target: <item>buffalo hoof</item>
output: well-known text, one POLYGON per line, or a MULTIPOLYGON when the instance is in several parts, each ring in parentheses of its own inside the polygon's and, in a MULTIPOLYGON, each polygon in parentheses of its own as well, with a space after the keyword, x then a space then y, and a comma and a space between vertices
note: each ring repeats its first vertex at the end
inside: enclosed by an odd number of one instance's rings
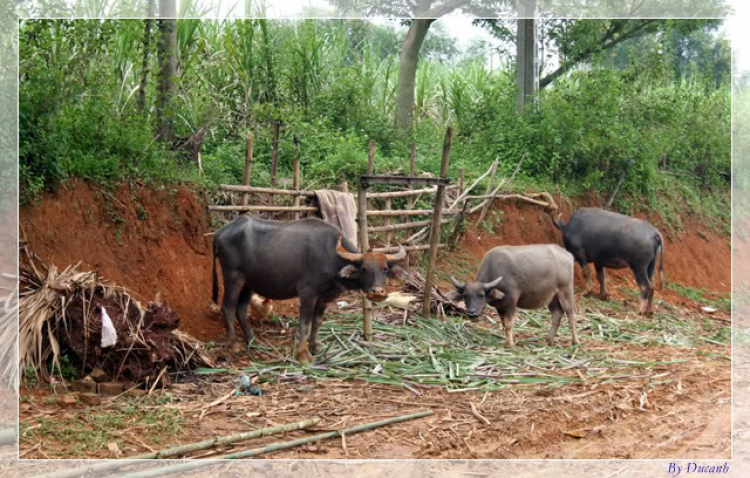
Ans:
POLYGON ((231 342, 228 346, 232 353, 239 354, 243 352, 243 345, 238 341, 233 341, 235 342, 231 342))
POLYGON ((609 294, 605 293, 606 294, 599 294, 598 298, 602 301, 609 301, 610 297, 609 294))
POLYGON ((313 356, 317 355, 320 350, 320 344, 318 343, 311 343, 309 347, 309 350, 312 356, 313 356))
POLYGON ((314 359, 313 355, 311 355, 309 351, 306 350, 298 354, 298 361, 302 364, 307 364, 312 363, 314 359))

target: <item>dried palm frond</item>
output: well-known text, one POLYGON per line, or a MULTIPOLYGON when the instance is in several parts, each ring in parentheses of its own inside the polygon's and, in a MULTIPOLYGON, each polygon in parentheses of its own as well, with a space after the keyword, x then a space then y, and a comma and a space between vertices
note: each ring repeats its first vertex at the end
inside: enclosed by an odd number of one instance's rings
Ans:
POLYGON ((176 363, 179 368, 187 368, 192 369, 198 367, 215 367, 215 363, 210 356, 206 352, 206 348, 204 343, 188 334, 177 329, 171 331, 171 340, 177 357, 176 363))
POLYGON ((77 264, 60 272, 56 267, 37 266, 30 254, 20 269, 21 289, 19 303, 19 366, 46 380, 50 375, 49 365, 59 370, 61 353, 73 353, 83 373, 99 367, 116 379, 121 377, 137 381, 159 372, 166 365, 175 368, 210 365, 210 359, 205 353, 200 342, 182 333, 174 333, 178 324, 178 317, 160 298, 144 307, 125 289, 103 282, 94 272, 77 272, 77 264), (103 316, 105 309, 116 331, 117 343, 112 347, 101 348, 103 316))

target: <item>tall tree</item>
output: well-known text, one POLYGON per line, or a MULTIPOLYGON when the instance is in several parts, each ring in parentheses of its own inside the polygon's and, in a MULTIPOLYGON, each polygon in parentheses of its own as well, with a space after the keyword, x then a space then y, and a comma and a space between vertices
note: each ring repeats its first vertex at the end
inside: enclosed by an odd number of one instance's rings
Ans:
MULTIPOLYGON (((543 89, 579 65, 586 63, 605 52, 610 51, 629 40, 657 33, 664 34, 672 28, 670 22, 660 19, 612 19, 610 20, 541 20, 540 25, 543 30, 540 40, 545 50, 555 50, 558 56, 559 63, 555 69, 540 78, 538 88, 543 89)), ((483 25, 497 38, 512 43, 517 41, 517 32, 513 30, 513 22, 502 20, 478 20, 477 23, 483 25)), ((717 20, 683 20, 681 24, 682 33, 689 33, 715 24, 717 20)))
POLYGON ((159 0, 159 18, 158 22, 159 38, 157 50, 159 66, 157 97, 157 131, 158 137, 162 142, 172 143, 174 136, 170 103, 175 91, 175 75, 177 60, 177 17, 176 0, 159 0))
POLYGON ((516 0, 389 0, 374 3, 369 0, 332 0, 333 5, 344 11, 362 13, 369 15, 390 15, 396 17, 410 17, 414 19, 407 21, 409 28, 403 40, 399 60, 399 69, 397 82, 394 121, 396 128, 405 135, 410 135, 413 129, 414 117, 416 73, 421 50, 430 27, 436 19, 458 10, 464 10, 479 15, 493 16, 498 14, 499 7, 515 3, 516 0))

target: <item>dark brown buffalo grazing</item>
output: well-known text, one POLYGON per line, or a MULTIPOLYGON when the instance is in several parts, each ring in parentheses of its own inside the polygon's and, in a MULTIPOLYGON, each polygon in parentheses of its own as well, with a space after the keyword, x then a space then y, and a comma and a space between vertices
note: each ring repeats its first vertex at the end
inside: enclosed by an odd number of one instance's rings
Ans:
POLYGON ((300 297, 300 319, 297 334, 298 347, 296 355, 300 362, 311 362, 318 349, 318 329, 327 304, 346 290, 363 290, 369 299, 376 301, 387 299, 386 276, 398 276, 400 268, 394 264, 406 256, 402 247, 396 255, 377 253, 357 253, 354 245, 343 237, 339 229, 318 219, 305 219, 294 222, 268 221, 242 216, 219 230, 214 239, 213 280, 213 300, 217 301, 218 293, 216 258, 220 261, 224 282, 224 296, 221 310, 224 318, 230 347, 237 350, 233 319, 238 318, 248 343, 253 336, 246 320, 248 302, 253 292, 270 300, 283 300, 300 297))
POLYGON ((572 342, 575 346, 579 343, 576 326, 576 313, 573 288, 574 260, 572 255, 557 245, 505 246, 496 247, 487 252, 480 266, 476 281, 463 283, 451 277, 451 282, 457 289, 448 295, 453 300, 463 298, 469 315, 478 318, 482 313, 486 304, 496 308, 502 320, 506 335, 506 344, 510 347, 514 347, 513 322, 518 308, 525 309, 536 309, 547 306, 552 314, 552 325, 547 338, 549 345, 553 344, 563 313, 567 314, 572 331, 572 342))
POLYGON ((600 285, 600 297, 603 301, 608 298, 605 282, 604 268, 612 268, 616 269, 630 267, 634 274, 641 292, 639 313, 644 314, 653 312, 654 281, 657 259, 660 259, 659 273, 660 287, 663 287, 663 255, 664 243, 662 235, 654 226, 643 220, 596 208, 581 208, 574 213, 566 226, 558 218, 552 222, 562 231, 565 248, 572 253, 584 272, 587 282, 587 293, 591 293, 593 287, 588 262, 594 263, 600 285))

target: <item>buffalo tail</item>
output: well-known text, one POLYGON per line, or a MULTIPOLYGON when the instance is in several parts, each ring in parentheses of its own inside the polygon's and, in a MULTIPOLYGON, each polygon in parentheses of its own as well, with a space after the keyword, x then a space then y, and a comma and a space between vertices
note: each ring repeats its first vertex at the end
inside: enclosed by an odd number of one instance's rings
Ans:
POLYGON ((219 303, 217 302, 218 296, 218 281, 216 265, 217 256, 216 245, 215 240, 212 248, 213 254, 212 275, 213 279, 212 286, 212 299, 214 303, 219 303))

